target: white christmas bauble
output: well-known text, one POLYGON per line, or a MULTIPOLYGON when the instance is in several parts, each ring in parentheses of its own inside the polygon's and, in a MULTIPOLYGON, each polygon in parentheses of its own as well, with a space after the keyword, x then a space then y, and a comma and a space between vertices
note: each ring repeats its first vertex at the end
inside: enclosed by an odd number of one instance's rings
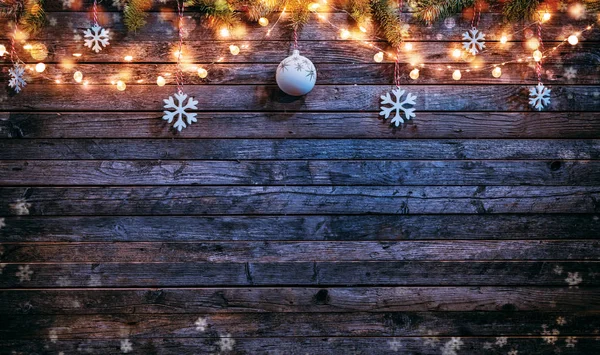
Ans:
POLYGON ((279 87, 282 91, 289 95, 296 96, 301 96, 306 94, 312 90, 316 82, 316 78, 317 74, 316 69, 312 62, 307 58, 300 55, 298 50, 294 50, 292 55, 283 60, 279 65, 276 72, 276 80, 279 87))

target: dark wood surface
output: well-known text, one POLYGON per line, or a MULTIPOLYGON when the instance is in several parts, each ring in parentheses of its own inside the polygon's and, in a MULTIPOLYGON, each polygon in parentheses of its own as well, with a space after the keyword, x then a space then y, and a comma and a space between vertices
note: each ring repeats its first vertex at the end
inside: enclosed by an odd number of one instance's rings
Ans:
MULTIPOLYGON (((164 88, 154 85, 158 73, 175 73, 174 45, 176 40, 174 1, 154 2, 145 29, 127 34, 118 9, 109 1, 101 2, 100 22, 112 31, 111 45, 97 54, 86 50, 74 35, 88 26, 91 0, 82 0, 65 9, 60 1, 46 1, 49 17, 58 23, 28 40, 45 44, 49 51, 45 78, 36 76, 20 95, 0 94, 0 354, 322 354, 344 355, 415 354, 599 354, 600 345, 600 30, 585 32, 577 46, 562 45, 544 63, 544 82, 552 88, 552 103, 544 112, 531 111, 526 91, 538 81, 533 67, 527 62, 505 64, 501 78, 492 78, 491 69, 477 70, 469 60, 451 58, 449 49, 461 46, 461 33, 471 26, 469 14, 453 16, 455 24, 420 25, 407 7, 403 17, 410 25, 414 51, 401 53, 402 84, 418 96, 417 118, 399 128, 391 127, 378 116, 380 95, 393 87, 393 62, 373 63, 374 50, 355 41, 340 40, 337 30, 314 16, 299 35, 301 52, 314 62, 318 70, 317 87, 307 96, 293 99, 277 90, 273 69, 292 49, 291 32, 284 23, 266 39, 265 28, 247 22, 244 36, 222 39, 196 19, 186 18, 187 92, 200 101, 197 124, 177 133, 162 120, 162 100, 176 90, 172 77, 164 88), (76 67, 92 85, 84 88, 71 80, 76 67), (109 81, 120 76, 127 78, 127 90, 119 93, 109 81), (422 65, 418 81, 407 78, 415 60, 422 65), (192 70, 202 65, 210 74, 202 80, 192 70), (241 45, 240 56, 229 55, 229 44, 241 45), (453 69, 464 70, 461 82, 451 79, 453 69), (574 78, 565 75, 568 67, 577 71, 574 78), (122 59, 129 53, 135 58, 130 64, 122 59)), ((507 26, 494 6, 482 14, 488 48, 481 56, 483 66, 512 60, 529 52, 524 42, 533 27, 514 26, 517 32, 504 47, 497 41, 507 26)), ((549 49, 592 22, 597 13, 580 20, 552 8, 552 20, 544 25, 544 43, 549 49)), ((333 25, 353 29, 356 25, 340 11, 326 14, 333 25)), ((0 57, 0 81, 7 81, 9 62, 0 57)), ((3 20, 0 41, 7 45, 10 26, 3 20)), ((38 62, 18 46, 21 56, 28 65, 38 62)), ((374 44, 388 49, 380 39, 374 44)))

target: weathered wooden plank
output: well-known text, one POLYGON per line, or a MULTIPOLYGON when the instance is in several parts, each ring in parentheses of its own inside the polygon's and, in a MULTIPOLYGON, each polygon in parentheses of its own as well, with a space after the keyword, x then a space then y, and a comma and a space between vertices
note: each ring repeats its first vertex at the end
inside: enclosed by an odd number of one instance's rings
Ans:
POLYGON ((551 161, 558 160, 551 168, 560 171, 564 160, 595 160, 600 158, 600 140, 592 139, 550 140, 546 139, 526 140, 483 139, 465 140, 337 139, 197 139, 192 140, 164 139, 38 139, 34 140, 2 139, 0 143, 0 159, 5 160, 95 160, 132 159, 191 160, 311 160, 371 159, 398 160, 444 160, 451 159, 468 160, 511 160, 542 159, 551 161))
MULTIPOLYGON (((367 85, 359 86, 316 86, 311 93, 303 97, 292 97, 280 91, 277 86, 269 85, 262 86, 244 85, 235 86, 205 85, 187 85, 186 93, 199 99, 202 110, 213 111, 294 111, 298 110, 307 111, 379 111, 381 94, 390 91, 390 86, 367 85)), ((30 111, 35 110, 87 110, 92 106, 95 110, 104 111, 160 110, 164 105, 163 99, 173 94, 173 87, 159 87, 155 85, 136 85, 123 92, 109 85, 95 85, 84 87, 69 85, 53 87, 32 83, 25 88, 23 94, 14 96, 0 103, 0 110, 30 111)), ((518 85, 457 85, 439 86, 411 85, 408 89, 419 98, 418 105, 419 110, 432 111, 532 111, 529 105, 528 86, 518 85), (477 100, 465 99, 476 96, 477 100)), ((552 86, 553 98, 547 110, 566 111, 600 111, 600 93, 595 86, 574 86, 552 86)), ((374 112, 372 118, 375 124, 379 119, 379 115, 374 112)), ((164 120, 164 129, 169 128, 168 123, 164 120)))
POLYGON ((55 330, 59 339, 122 339, 124 334, 133 339, 154 338, 211 338, 227 333, 234 338, 263 337, 314 336, 318 337, 335 336, 428 336, 428 330, 443 336, 491 336, 495 335, 516 336, 525 334, 541 338, 542 325, 559 331, 558 335, 571 336, 591 335, 600 325, 600 319, 595 312, 564 313, 560 312, 388 312, 382 313, 260 313, 207 315, 206 319, 208 323, 204 332, 196 330, 195 321, 203 314, 107 315, 87 315, 79 316, 47 315, 6 316, 6 322, 0 323, 0 339, 24 339, 45 337, 51 329, 55 330), (567 324, 560 326, 556 325, 556 319, 561 316, 567 318, 567 324))
POLYGON ((171 241, 221 241, 244 240, 267 241, 350 241, 354 240, 373 241, 452 239, 472 240, 485 239, 491 240, 538 239, 596 239, 600 234, 600 218, 596 215, 396 215, 392 216, 273 216, 251 217, 226 216, 204 217, 162 216, 138 217, 3 217, 3 226, 0 230, 0 239, 4 242, 62 242, 171 241))
MULTIPOLYGON (((146 18, 147 25, 134 33, 127 32, 122 16, 109 12, 101 12, 97 13, 99 23, 111 32, 111 41, 118 42, 127 38, 141 40, 158 40, 175 42, 177 37, 177 14, 173 11, 149 12, 146 18)), ((346 28, 351 31, 355 39, 376 40, 377 26, 367 26, 367 33, 361 33, 348 14, 341 12, 331 12, 323 15, 327 17, 327 21, 320 20, 316 14, 310 14, 310 21, 298 32, 300 40, 341 40, 338 28, 346 28)), ((404 13, 400 16, 410 27, 406 41, 460 41, 464 32, 472 27, 471 16, 451 15, 455 23, 440 21, 432 26, 426 26, 412 13, 404 13)), ((535 25, 523 30, 523 23, 507 24, 501 12, 483 13, 479 21, 479 28, 485 29, 487 47, 510 49, 521 48, 520 42, 501 45, 498 42, 502 34, 512 34, 510 40, 516 42, 529 38, 535 31, 535 25)), ((49 18, 53 19, 50 25, 36 35, 30 40, 73 40, 74 31, 81 33, 91 25, 91 17, 89 12, 66 12, 48 13, 49 18), (52 26, 55 19, 56 25, 52 26)), ((543 32, 543 41, 562 41, 572 34, 583 30, 595 21, 589 19, 583 20, 575 19, 567 13, 554 12, 551 20, 544 23, 543 32)), ((288 40, 292 38, 292 31, 285 17, 282 24, 274 29, 266 36, 270 27, 262 27, 255 23, 244 18, 242 29, 231 31, 230 40, 260 41, 269 40, 288 40)), ((206 21, 189 10, 184 19, 185 37, 193 40, 204 39, 223 39, 217 32, 206 25, 206 21)), ((599 31, 587 31, 581 35, 581 41, 599 41, 600 37, 599 31)), ((12 28, 7 22, 3 27, 1 39, 8 39, 12 28)), ((274 13, 268 17, 273 25, 280 14, 274 13)), ((172 6, 170 10, 175 10, 177 6, 172 6)))
POLYGON ((589 261, 568 262, 564 261, 549 262, 545 261, 455 261, 451 262, 429 261, 398 261, 394 262, 291 262, 265 263, 133 263, 19 264, 5 263, 0 278, 0 288, 51 288, 60 287, 61 280, 67 280, 70 285, 61 287, 194 287, 269 286, 367 286, 529 286, 600 286, 600 280, 597 276, 600 271, 600 263, 589 261), (18 275, 29 274, 29 280, 18 275))
POLYGON ((0 347, 7 350, 3 355, 13 351, 27 353, 45 353, 50 351, 70 353, 85 352, 106 354, 120 351, 121 341, 129 340, 132 349, 129 354, 190 355, 219 353, 221 350, 221 339, 232 346, 231 354, 294 354, 366 355, 371 354, 392 355, 401 352, 425 355, 439 355, 447 343, 459 344, 458 354, 503 354, 515 350, 522 354, 535 355, 544 355, 558 350, 583 355, 596 355, 600 349, 600 342, 593 336, 577 336, 575 339, 563 336, 556 336, 555 345, 550 345, 539 336, 534 337, 512 336, 507 339, 507 345, 497 346, 498 337, 462 337, 458 340, 447 337, 432 335, 423 338, 411 337, 295 337, 269 338, 227 338, 227 333, 211 335, 207 338, 173 338, 169 339, 159 338, 130 339, 126 338, 105 340, 96 339, 92 341, 61 339, 56 344, 49 342, 47 338, 32 340, 0 340, 0 347), (567 344, 572 344, 573 348, 567 347, 567 344))
MULTIPOLYGON (((541 112, 512 113, 508 112, 419 112, 418 117, 399 129, 391 128, 386 124, 377 124, 375 115, 371 113, 219 113, 197 113, 198 120, 192 128, 179 132, 165 128, 161 113, 146 112, 128 113, 96 113, 92 112, 78 113, 42 113, 38 112, 20 113, 6 113, 0 113, 0 138, 158 138, 162 137, 195 138, 199 137, 216 138, 492 138, 571 138, 577 139, 600 138, 600 121, 597 113, 541 112), (244 129, 230 129, 242 125, 244 129)), ((515 144, 505 140, 508 145, 515 144)))
MULTIPOLYGON (((464 75, 461 79, 460 84, 537 84, 537 76, 528 63, 509 63, 502 66, 503 74, 500 78, 492 78, 491 69, 473 71, 471 64, 441 63, 428 65, 420 69, 419 79, 415 81, 409 78, 409 74, 414 67, 409 64, 401 64, 401 81, 407 83, 452 85, 457 83, 449 74, 447 66, 464 71, 464 75)), ((214 64, 199 64, 189 65, 186 78, 186 84, 199 85, 231 84, 235 85, 246 84, 254 85, 275 84, 275 66, 271 64, 257 63, 247 63, 225 64, 218 63, 214 64), (194 73, 194 68, 203 67, 209 71, 209 77, 202 79, 194 73)), ((177 69, 175 64, 91 64, 81 63, 76 66, 90 82, 107 84, 121 80, 130 86, 140 84, 154 84, 158 75, 175 74, 177 69)), ((394 81, 394 63, 358 63, 344 65, 344 70, 340 70, 339 64, 321 63, 318 69, 318 85, 392 85, 394 81)), ((544 65, 545 71, 550 74, 544 80, 547 85, 569 84, 588 85, 600 84, 600 77, 597 65, 569 64, 544 65), (576 70, 576 79, 565 76, 566 68, 576 70)), ((62 85, 80 85, 70 80, 63 64, 47 64, 44 74, 47 78, 68 78, 62 85)), ((0 65, 0 81, 9 81, 8 69, 10 65, 0 65)), ((46 84, 56 88, 54 80, 46 81, 35 79, 35 83, 46 84)), ((167 85, 172 87, 176 85, 174 76, 166 77, 167 85)), ((27 66, 33 68, 35 63, 27 66)))
POLYGON ((600 260, 600 240, 537 241, 455 241, 406 241, 384 242, 360 241, 328 242, 247 242, 243 241, 229 242, 133 242, 100 244, 96 243, 22 243, 18 244, 6 243, 0 244, 3 250, 2 263, 66 263, 119 262, 123 261, 151 263, 156 262, 233 262, 260 262, 331 261, 429 261, 500 260, 600 260))
MULTIPOLYGON (((142 63, 173 64, 177 62, 175 41, 162 39, 142 41, 130 36, 120 41, 112 42, 106 49, 96 53, 83 46, 83 39, 59 40, 45 40, 44 43, 50 51, 45 63, 60 63, 68 59, 72 60, 77 59, 77 63, 124 63, 125 55, 132 55, 133 62, 142 63), (74 53, 83 55, 74 59, 74 53)), ((273 63, 273 73, 278 63, 292 53, 293 47, 292 35, 289 40, 235 41, 241 50, 237 56, 231 55, 229 50, 232 40, 209 41, 186 40, 184 47, 184 63, 211 63, 219 61, 225 63, 273 63)), ((299 44, 302 54, 309 57, 319 71, 319 63, 374 63, 373 57, 379 50, 353 41, 303 41, 299 44)), ((452 48, 462 48, 461 40, 440 43, 433 41, 415 43, 415 50, 401 53, 400 58, 401 62, 415 64, 431 64, 447 63, 464 64, 464 60, 458 59, 454 61, 451 56, 452 48)), ((566 64, 573 65, 579 64, 590 65, 596 64, 600 56, 600 49, 596 42, 582 42, 575 47, 568 45, 559 46, 552 56, 545 58, 544 65, 566 64)), ((491 49, 478 57, 487 66, 516 60, 515 52, 523 52, 521 42, 513 42, 513 47, 505 49, 491 49)), ((19 55, 29 63, 36 63, 26 51, 18 48, 19 55)), ((71 66, 66 66, 64 81, 71 81, 71 73, 76 70, 71 66)), ((562 43, 544 41, 547 48, 562 43)), ((394 62, 393 57, 388 57, 385 62, 394 62)), ((385 46, 385 42, 378 42, 377 45, 385 46)), ((452 69, 446 75, 451 77, 452 69)), ((478 68, 484 67, 481 61, 478 68)), ((462 76, 469 76, 465 71, 462 76)), ((489 73, 490 68, 484 70, 489 73)))
POLYGON ((463 187, 452 186, 442 187, 403 187, 399 186, 383 187, 282 187, 246 187, 183 187, 79 187, 0 188, 0 215, 47 215, 51 216, 72 215, 210 215, 330 214, 458 214, 519 213, 600 213, 600 187, 552 187, 495 186, 463 187))
POLYGON ((207 313, 211 314, 269 312, 380 312, 435 311, 488 311, 492 312, 507 311, 550 311, 570 313, 580 311, 592 312, 600 310, 600 295, 595 287, 582 289, 534 287, 412 287, 293 288, 204 288, 182 289, 61 289, 27 290, 0 290, 0 314, 68 314, 138 314, 207 313))
POLYGON ((46 160, 8 161, 0 160, 0 180, 3 185, 24 186, 100 185, 377 185, 464 185, 597 185, 600 181, 600 161, 456 161, 323 161, 319 160, 303 161, 150 161, 111 160, 107 161, 50 161, 46 160))

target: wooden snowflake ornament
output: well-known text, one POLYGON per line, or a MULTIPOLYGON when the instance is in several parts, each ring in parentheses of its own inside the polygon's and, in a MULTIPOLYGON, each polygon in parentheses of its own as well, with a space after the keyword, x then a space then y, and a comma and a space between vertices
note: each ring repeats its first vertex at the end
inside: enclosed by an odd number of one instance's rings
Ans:
POLYGON ((84 30, 84 45, 89 48, 90 48, 97 53, 109 44, 109 31, 103 28, 96 23, 95 25, 88 29, 84 30))
POLYGON ((414 105, 415 105, 417 96, 410 93, 406 93, 406 98, 402 99, 402 98, 406 91, 398 87, 390 92, 395 96, 395 102, 391 97, 389 92, 384 95, 381 95, 381 110, 380 115, 387 119, 393 111, 395 114, 391 121, 397 127, 402 123, 416 117, 414 105), (403 119, 401 113, 405 114, 403 119), (388 104, 392 106, 383 106, 388 104))
POLYGON ((473 55, 477 55, 485 46, 485 34, 477 29, 478 28, 473 27, 472 29, 464 33, 463 34, 463 45, 464 49, 473 55))
POLYGON ((172 123, 174 118, 177 117, 173 126, 175 128, 179 131, 197 121, 196 117, 196 113, 187 112, 188 109, 197 109, 198 102, 191 97, 190 96, 186 104, 185 101, 189 95, 179 92, 168 98, 163 100, 165 104, 164 108, 165 108, 163 119, 168 121, 168 123, 172 123), (174 97, 177 101, 177 104, 174 99, 174 97), (169 109, 175 109, 172 111, 169 109))
POLYGON ((542 83, 538 83, 538 85, 534 87, 530 88, 529 100, 529 104, 535 109, 540 111, 544 108, 550 104, 550 97, 551 89, 546 88, 542 83))

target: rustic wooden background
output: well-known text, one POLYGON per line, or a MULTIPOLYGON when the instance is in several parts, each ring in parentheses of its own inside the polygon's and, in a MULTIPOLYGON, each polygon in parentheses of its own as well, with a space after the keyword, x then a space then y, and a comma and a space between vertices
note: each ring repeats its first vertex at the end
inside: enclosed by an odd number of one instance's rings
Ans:
MULTIPOLYGON (((600 354, 600 266, 599 262, 600 210, 600 30, 588 32, 577 46, 562 46, 545 64, 545 83, 552 87, 552 103, 546 112, 533 112, 528 105, 527 88, 536 83, 534 68, 527 64, 506 64, 502 78, 493 79, 489 70, 465 73, 458 83, 435 65, 458 65, 448 54, 471 21, 457 14, 455 26, 443 22, 432 27, 418 26, 410 13, 403 14, 412 25, 411 40, 425 65, 417 82, 407 78, 411 65, 403 64, 403 85, 418 95, 418 118, 403 127, 392 128, 378 117, 379 95, 392 88, 393 63, 373 63, 373 50, 356 42, 339 40, 329 25, 314 18, 300 34, 300 49, 318 68, 318 84, 308 96, 294 99, 281 93, 273 81, 277 64, 291 52, 290 32, 283 24, 265 41, 265 29, 249 23, 244 39, 219 40, 197 20, 190 19, 186 50, 194 62, 210 69, 207 80, 189 74, 186 90, 200 101, 199 122, 177 134, 162 119, 162 100, 175 91, 174 86, 156 87, 157 74, 174 71, 174 4, 157 5, 148 16, 148 26, 135 34, 126 34, 118 8, 104 4, 101 22, 112 31, 111 45, 97 55, 83 48, 79 35, 89 24, 89 0, 64 9, 59 1, 47 1, 51 26, 35 39, 49 46, 47 80, 36 76, 20 95, 0 93, 0 354, 213 354, 528 354, 600 354), (72 72, 79 69, 92 84, 85 88, 71 80, 72 72), (71 69, 60 64, 75 51, 85 54, 71 69), (128 89, 121 93, 107 82, 118 76, 126 79, 128 89), (227 53, 232 42, 243 47, 238 57, 227 53), (568 67, 578 71, 574 79, 564 76, 568 67), (134 55, 134 63, 123 63, 126 54, 134 55), (51 82, 59 74, 64 84, 51 82)), ((489 12, 480 19, 489 39, 484 63, 510 60, 523 51, 523 31, 501 50, 496 42, 503 28, 499 13, 489 12)), ((555 13, 543 30, 547 48, 594 21, 596 13, 575 21, 564 13, 555 13)), ((354 26, 343 12, 327 15, 337 26, 354 26)), ((0 79, 6 83, 8 65, 5 57, 0 79)), ((21 57, 31 64, 37 62, 21 50, 21 57)), ((8 46, 7 30, 0 41, 8 46)))

